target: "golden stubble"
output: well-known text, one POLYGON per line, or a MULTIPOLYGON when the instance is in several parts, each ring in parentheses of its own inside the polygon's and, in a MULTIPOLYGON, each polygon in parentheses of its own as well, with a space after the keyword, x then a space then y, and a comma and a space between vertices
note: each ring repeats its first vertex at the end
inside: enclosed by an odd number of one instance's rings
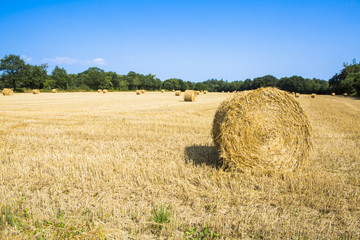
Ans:
MULTIPOLYGON (((32 228, 41 220, 55 221, 60 208, 66 214, 65 227, 83 223, 85 218, 91 218, 92 230, 81 236, 88 238, 103 236, 110 238, 131 238, 135 239, 164 238, 177 239, 186 237, 186 229, 194 227, 198 229, 206 225, 215 232, 226 238, 316 238, 331 239, 349 236, 355 239, 359 238, 360 221, 360 101, 352 98, 321 96, 311 99, 310 95, 302 95, 299 101, 309 117, 313 130, 313 149, 307 165, 300 170, 279 175, 270 175, 262 172, 250 171, 245 173, 223 170, 211 137, 211 131, 214 114, 220 103, 233 94, 209 93, 198 97, 196 101, 190 104, 175 96, 173 92, 159 93, 151 92, 138 96, 132 92, 127 93, 109 92, 108 94, 88 93, 69 93, 15 94, 10 97, 0 96, 0 204, 14 206, 20 201, 32 215, 26 220, 32 228), (160 233, 151 228, 152 207, 165 204, 171 211, 170 222, 164 225, 160 233)), ((0 238, 23 238, 37 236, 34 232, 19 231, 15 226, 0 224, 0 238)), ((61 238, 49 229, 45 233, 48 238, 61 238)))

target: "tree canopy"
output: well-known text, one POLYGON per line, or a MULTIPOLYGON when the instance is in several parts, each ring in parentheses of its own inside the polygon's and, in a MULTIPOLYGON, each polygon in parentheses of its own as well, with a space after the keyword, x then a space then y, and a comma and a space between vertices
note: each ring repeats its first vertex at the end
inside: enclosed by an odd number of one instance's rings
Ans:
POLYGON ((278 79, 270 74, 252 79, 236 80, 231 82, 221 79, 209 79, 202 82, 195 83, 177 78, 170 78, 162 81, 153 74, 150 73, 146 75, 130 71, 125 75, 121 75, 111 71, 107 72, 97 67, 90 67, 86 70, 80 73, 74 74, 68 74, 66 70, 56 65, 49 76, 48 72, 48 68, 47 64, 35 65, 26 64, 19 56, 11 54, 1 59, 0 68, 0 88, 6 87, 32 89, 36 88, 49 90, 54 88, 71 91, 75 91, 80 90, 85 91, 101 89, 124 91, 141 89, 152 90, 156 90, 165 89, 170 91, 175 90, 180 90, 184 91, 188 89, 201 90, 207 90, 212 92, 231 91, 239 91, 256 89, 260 87, 276 87, 290 92, 326 94, 330 92, 355 94, 360 95, 360 64, 353 60, 353 64, 344 64, 344 68, 330 79, 328 81, 314 78, 310 79, 295 75, 278 79))

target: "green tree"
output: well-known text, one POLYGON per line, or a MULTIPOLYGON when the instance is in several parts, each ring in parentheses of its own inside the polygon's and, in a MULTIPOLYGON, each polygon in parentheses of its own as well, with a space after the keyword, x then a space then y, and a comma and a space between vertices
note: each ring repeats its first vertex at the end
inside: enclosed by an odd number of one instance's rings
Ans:
POLYGON ((111 82, 112 78, 111 76, 107 76, 103 79, 102 80, 99 85, 99 88, 104 89, 113 89, 113 83, 111 82))
POLYGON ((4 58, 0 60, 0 64, 1 80, 3 81, 3 85, 6 86, 10 86, 15 89, 21 84, 23 79, 25 68, 25 62, 17 55, 9 54, 11 55, 6 55, 4 58))
POLYGON ((24 87, 35 89, 35 88, 39 89, 44 87, 44 84, 48 77, 47 72, 47 64, 36 65, 32 65, 26 64, 25 68, 25 72, 23 76, 23 81, 24 87))
POLYGON ((51 76, 52 78, 55 82, 55 87, 58 88, 63 89, 67 89, 68 87, 68 75, 65 69, 64 68, 60 68, 57 66, 56 65, 53 71, 51 76))

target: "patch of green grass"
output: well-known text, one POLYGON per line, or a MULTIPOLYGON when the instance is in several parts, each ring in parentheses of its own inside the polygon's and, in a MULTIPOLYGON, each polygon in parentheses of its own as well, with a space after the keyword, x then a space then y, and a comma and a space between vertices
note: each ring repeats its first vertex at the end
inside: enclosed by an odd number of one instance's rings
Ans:
POLYGON ((215 232, 212 230, 206 225, 204 227, 199 229, 195 227, 192 228, 187 230, 185 233, 186 235, 185 239, 204 240, 216 239, 220 239, 220 234, 215 232))
POLYGON ((171 211, 164 205, 166 204, 162 204, 158 206, 153 206, 152 213, 152 219, 151 217, 152 222, 154 222, 153 226, 156 230, 160 230, 161 231, 164 225, 170 222, 171 211))

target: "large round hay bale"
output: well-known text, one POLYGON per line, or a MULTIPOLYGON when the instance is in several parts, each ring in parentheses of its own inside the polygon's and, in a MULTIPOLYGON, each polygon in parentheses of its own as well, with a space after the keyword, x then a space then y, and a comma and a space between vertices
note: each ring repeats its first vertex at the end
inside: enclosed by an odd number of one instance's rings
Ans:
POLYGON ((141 91, 143 95, 146 91, 145 90, 141 90, 141 91))
POLYGON ((311 93, 311 98, 315 98, 316 96, 316 94, 314 92, 312 95, 311 93))
POLYGON ((106 93, 108 93, 108 91, 109 90, 105 89, 101 92, 106 93))
POLYGON ((175 90, 175 96, 180 96, 181 94, 181 90, 177 90, 176 92, 175 90))
POLYGON ((300 98, 300 93, 296 93, 295 96, 296 98, 300 98))
POLYGON ((204 94, 207 94, 209 92, 206 90, 205 89, 204 94))
POLYGON ((57 93, 57 90, 56 89, 52 89, 51 92, 53 93, 57 93))
POLYGON ((141 95, 142 93, 142 91, 141 90, 137 90, 136 93, 137 95, 141 95))
POLYGON ((14 94, 13 90, 9 88, 5 88, 2 90, 2 94, 5 96, 10 96, 14 94))
POLYGON ((298 101, 285 92, 274 88, 261 88, 256 90, 239 92, 232 97, 224 101, 217 110, 213 122, 212 134, 215 145, 224 164, 232 168, 239 169, 244 171, 250 168, 259 168, 269 170, 280 170, 293 169, 301 165, 308 159, 311 146, 311 127, 307 116, 298 101))
POLYGON ((186 92, 185 90, 184 97, 184 101, 187 101, 194 102, 196 98, 197 93, 195 91, 191 90, 187 90, 186 92))
POLYGON ((102 89, 98 89, 97 91, 98 93, 102 93, 103 92, 102 89))
POLYGON ((32 93, 35 94, 40 94, 40 90, 38 89, 33 89, 32 93))
POLYGON ((336 94, 335 93, 331 93, 331 96, 335 96, 336 94))

